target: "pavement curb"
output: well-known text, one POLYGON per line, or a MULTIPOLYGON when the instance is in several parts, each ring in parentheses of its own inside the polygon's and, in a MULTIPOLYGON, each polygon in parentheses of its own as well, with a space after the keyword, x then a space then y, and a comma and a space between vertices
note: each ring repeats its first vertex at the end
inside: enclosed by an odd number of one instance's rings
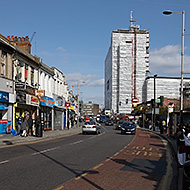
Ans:
MULTIPOLYGON (((151 131, 153 130, 138 127, 138 129, 152 133, 153 133, 159 136, 167 141, 170 149, 172 151, 170 151, 172 155, 176 162, 177 163, 178 163, 177 152, 177 146, 175 138, 171 137, 168 137, 167 134, 163 135, 165 134, 160 134, 160 133, 156 131, 151 131), (172 141, 173 139, 173 143, 172 141)), ((178 166, 176 166, 171 163, 172 172, 173 171, 175 170, 176 171, 171 173, 174 174, 175 172, 177 173, 175 177, 175 175, 173 175, 171 180, 168 179, 167 182, 167 187, 171 187, 168 189, 173 189, 172 187, 174 184, 175 182, 178 186, 179 182, 179 180, 182 180, 179 177, 179 170, 178 166)), ((159 189, 162 189, 161 185, 159 189)))

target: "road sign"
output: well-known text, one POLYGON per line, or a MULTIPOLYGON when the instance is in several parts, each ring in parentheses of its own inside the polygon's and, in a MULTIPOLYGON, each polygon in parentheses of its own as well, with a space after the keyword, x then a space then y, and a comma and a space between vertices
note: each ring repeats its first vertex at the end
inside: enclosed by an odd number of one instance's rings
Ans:
POLYGON ((133 104, 137 104, 139 101, 139 99, 137 98, 133 98, 132 101, 133 104))

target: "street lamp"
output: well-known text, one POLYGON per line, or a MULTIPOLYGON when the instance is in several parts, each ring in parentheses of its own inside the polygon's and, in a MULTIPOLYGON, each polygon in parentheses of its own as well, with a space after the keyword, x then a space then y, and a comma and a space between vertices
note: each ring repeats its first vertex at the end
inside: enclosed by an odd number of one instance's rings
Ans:
POLYGON ((180 111, 184 110, 183 109, 183 83, 184 67, 184 36, 185 34, 184 35, 185 30, 184 27, 185 23, 184 25, 185 21, 185 11, 178 12, 167 10, 162 12, 164 13, 162 14, 169 15, 173 13, 178 13, 182 14, 182 35, 181 50, 181 83, 180 98, 180 111))
POLYGON ((157 74, 155 74, 154 77, 154 103, 153 116, 153 131, 155 131, 155 126, 156 116, 155 112, 156 106, 156 80, 157 74))
POLYGON ((79 103, 79 84, 86 83, 83 81, 79 81, 77 84, 77 99, 78 97, 77 102, 78 106, 77 113, 77 127, 79 127, 79 106, 80 108, 79 103))

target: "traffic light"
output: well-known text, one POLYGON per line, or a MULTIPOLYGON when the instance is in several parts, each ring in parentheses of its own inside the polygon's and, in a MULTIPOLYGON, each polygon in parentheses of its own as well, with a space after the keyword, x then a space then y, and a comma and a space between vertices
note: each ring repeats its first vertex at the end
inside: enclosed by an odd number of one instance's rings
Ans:
POLYGON ((155 101, 154 99, 151 99, 151 103, 152 107, 154 107, 155 101))
POLYGON ((160 96, 160 106, 163 106, 164 100, 164 96, 160 96))

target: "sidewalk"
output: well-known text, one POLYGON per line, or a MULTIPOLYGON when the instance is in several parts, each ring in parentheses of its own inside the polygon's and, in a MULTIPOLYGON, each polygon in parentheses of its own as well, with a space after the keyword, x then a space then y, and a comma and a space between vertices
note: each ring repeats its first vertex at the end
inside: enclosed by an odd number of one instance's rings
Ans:
POLYGON ((13 146, 15 145, 22 144, 26 143, 31 142, 41 141, 47 139, 64 136, 68 136, 81 133, 82 130, 81 127, 78 127, 74 126, 73 128, 61 130, 57 130, 45 131, 43 132, 43 136, 41 137, 30 136, 26 137, 22 137, 18 135, 16 136, 11 135, 13 134, 0 134, 0 148, 13 146))
MULTIPOLYGON (((178 159, 177 156, 177 143, 175 138, 168 136, 168 134, 160 134, 160 131, 153 131, 149 129, 143 128, 137 127, 142 130, 146 130, 150 132, 158 134, 158 135, 167 140, 171 149, 171 151, 173 155, 174 159, 175 158, 177 164, 178 159)), ((175 170, 177 173, 178 186, 178 190, 181 190, 182 189, 183 173, 183 167, 179 167, 176 165, 177 166, 172 165, 172 166, 175 170)))

